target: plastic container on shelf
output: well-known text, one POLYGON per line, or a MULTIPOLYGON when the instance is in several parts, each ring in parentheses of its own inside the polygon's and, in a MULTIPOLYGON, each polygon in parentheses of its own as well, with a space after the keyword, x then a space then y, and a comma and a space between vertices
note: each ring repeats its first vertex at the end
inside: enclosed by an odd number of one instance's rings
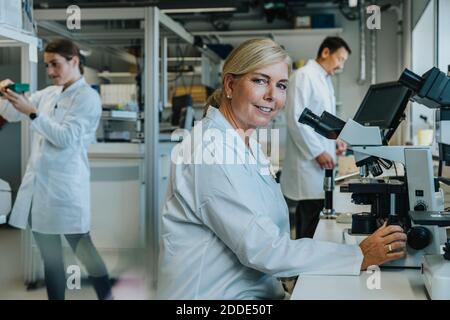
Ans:
POLYGON ((293 19, 293 28, 298 29, 308 29, 312 27, 311 20, 311 16, 295 16, 293 19))
POLYGON ((100 84, 100 93, 103 106, 108 106, 113 109, 115 109, 138 112, 137 92, 137 88, 136 84, 100 84))
POLYGON ((326 28, 335 28, 335 16, 332 14, 316 14, 311 16, 311 26, 313 29, 326 28))

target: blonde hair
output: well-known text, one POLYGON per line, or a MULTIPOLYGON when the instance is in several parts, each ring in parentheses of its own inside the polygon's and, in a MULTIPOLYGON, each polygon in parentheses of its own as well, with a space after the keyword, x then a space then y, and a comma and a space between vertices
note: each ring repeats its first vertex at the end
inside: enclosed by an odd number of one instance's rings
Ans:
MULTIPOLYGON (((231 74, 236 76, 240 76, 254 71, 261 68, 266 67, 275 63, 286 62, 288 66, 288 73, 291 74, 291 60, 287 52, 276 43, 269 39, 252 39, 244 42, 232 51, 225 61, 222 71, 222 84, 226 74, 231 74)), ((207 107, 212 106, 218 109, 224 98, 223 89, 217 89, 208 98, 205 107, 205 114, 207 107)))

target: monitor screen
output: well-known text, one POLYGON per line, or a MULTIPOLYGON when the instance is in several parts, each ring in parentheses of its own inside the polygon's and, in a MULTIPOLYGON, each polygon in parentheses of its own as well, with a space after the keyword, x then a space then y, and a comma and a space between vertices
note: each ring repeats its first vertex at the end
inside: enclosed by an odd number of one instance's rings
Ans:
POLYGON ((171 121, 172 125, 176 126, 180 125, 180 122, 182 117, 183 109, 185 109, 189 107, 192 107, 193 103, 192 100, 192 96, 188 94, 184 95, 178 96, 173 96, 172 101, 172 114, 171 121))
POLYGON ((353 120, 365 126, 378 126, 385 134, 384 139, 389 140, 400 123, 405 109, 411 95, 411 91, 399 83, 397 82, 389 82, 375 85, 371 85, 353 120))

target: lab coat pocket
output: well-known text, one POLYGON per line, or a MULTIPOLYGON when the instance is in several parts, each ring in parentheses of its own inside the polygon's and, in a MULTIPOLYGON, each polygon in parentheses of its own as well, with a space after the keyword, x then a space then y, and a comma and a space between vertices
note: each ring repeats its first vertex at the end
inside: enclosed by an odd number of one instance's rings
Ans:
POLYGON ((54 171, 49 171, 49 178, 48 199, 50 207, 61 207, 76 206, 80 206, 81 202, 81 180, 79 175, 65 173, 54 171))

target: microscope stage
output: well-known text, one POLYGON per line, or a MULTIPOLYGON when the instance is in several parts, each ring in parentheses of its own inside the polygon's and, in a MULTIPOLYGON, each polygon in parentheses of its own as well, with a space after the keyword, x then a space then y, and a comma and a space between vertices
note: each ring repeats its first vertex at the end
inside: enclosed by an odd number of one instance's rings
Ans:
POLYGON ((418 225, 435 225, 441 227, 450 227, 450 212, 440 211, 410 211, 409 214, 414 223, 418 225))

